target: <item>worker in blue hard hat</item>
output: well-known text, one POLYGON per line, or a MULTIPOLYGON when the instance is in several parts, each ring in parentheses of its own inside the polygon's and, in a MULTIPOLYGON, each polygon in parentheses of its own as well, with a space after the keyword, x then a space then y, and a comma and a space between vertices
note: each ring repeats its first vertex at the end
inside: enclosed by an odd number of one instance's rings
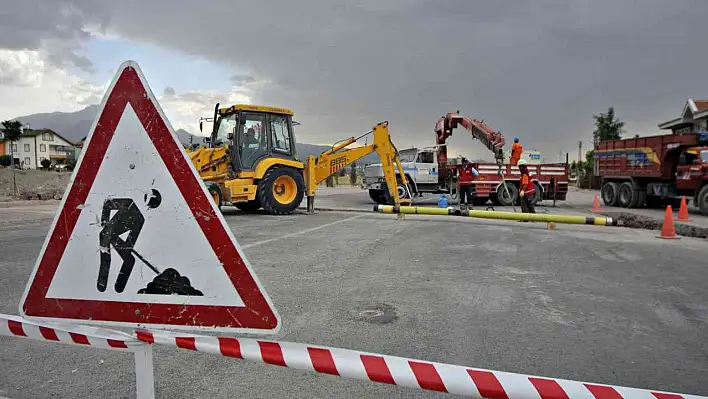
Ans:
POLYGON ((523 148, 520 142, 519 137, 515 137, 514 139, 514 143, 512 146, 510 161, 511 165, 513 166, 517 165, 519 160, 520 160, 522 154, 523 148))

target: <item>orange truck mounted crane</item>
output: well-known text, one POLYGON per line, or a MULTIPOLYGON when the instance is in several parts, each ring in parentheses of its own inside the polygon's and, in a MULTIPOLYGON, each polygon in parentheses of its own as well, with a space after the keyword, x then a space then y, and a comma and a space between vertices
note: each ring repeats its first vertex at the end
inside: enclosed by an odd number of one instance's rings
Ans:
MULTIPOLYGON (((446 141, 452 135, 455 128, 461 126, 493 153, 495 162, 474 162, 480 175, 474 182, 476 195, 474 206, 485 205, 490 199, 495 205, 508 206, 518 203, 519 184, 521 176, 517 167, 504 162, 504 135, 499 131, 495 131, 483 121, 460 115, 459 111, 455 113, 448 113, 439 119, 434 126, 436 145, 432 147, 403 149, 399 153, 405 177, 408 182, 408 187, 401 191, 420 196, 425 193, 436 194, 457 194, 457 170, 460 165, 460 158, 448 158, 446 141)), ((565 200, 568 189, 568 162, 562 163, 528 165, 532 180, 536 186, 536 194, 533 205, 542 200, 565 200)), ((370 198, 380 204, 386 204, 384 174, 378 164, 366 166, 364 184, 369 191, 370 198)))

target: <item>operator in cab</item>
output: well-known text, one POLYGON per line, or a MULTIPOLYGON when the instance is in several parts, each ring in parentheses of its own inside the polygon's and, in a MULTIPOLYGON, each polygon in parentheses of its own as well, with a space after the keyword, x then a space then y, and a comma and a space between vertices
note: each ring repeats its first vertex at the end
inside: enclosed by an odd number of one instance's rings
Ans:
POLYGON ((511 165, 513 166, 517 165, 521 157, 523 150, 519 137, 515 137, 514 139, 514 143, 512 146, 510 161, 511 165))
POLYGON ((466 209, 473 209, 473 203, 475 195, 474 179, 479 176, 479 172, 474 167, 466 158, 463 158, 461 167, 459 168, 458 177, 459 207, 461 211, 464 205, 466 209))
POLYGON ((521 177, 519 189, 519 195, 521 202, 522 213, 536 213, 534 208, 533 201, 536 191, 534 183, 531 179, 526 160, 520 159, 518 162, 518 167, 521 174, 521 177))

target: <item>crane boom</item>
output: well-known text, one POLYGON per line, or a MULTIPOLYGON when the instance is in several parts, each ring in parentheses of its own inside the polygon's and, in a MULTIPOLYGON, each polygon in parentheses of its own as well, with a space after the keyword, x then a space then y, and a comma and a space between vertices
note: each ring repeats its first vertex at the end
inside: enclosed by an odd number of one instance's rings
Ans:
POLYGON ((445 144, 448 137, 452 136, 452 130, 460 125, 466 129, 473 137, 477 139, 491 151, 494 153, 497 164, 502 165, 504 160, 503 149, 505 141, 503 134, 499 131, 493 131, 492 128, 485 124, 483 120, 479 121, 470 117, 459 115, 459 111, 456 113, 449 113, 439 119, 436 123, 434 128, 436 139, 436 144, 440 147, 438 153, 438 162, 441 166, 447 164, 447 149, 445 144))

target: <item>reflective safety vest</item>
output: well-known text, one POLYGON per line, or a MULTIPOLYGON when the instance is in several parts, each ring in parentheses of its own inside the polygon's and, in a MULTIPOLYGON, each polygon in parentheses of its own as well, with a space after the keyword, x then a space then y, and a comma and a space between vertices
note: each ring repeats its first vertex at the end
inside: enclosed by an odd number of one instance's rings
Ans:
POLYGON ((478 171, 471 166, 460 168, 459 173, 459 181, 458 179, 460 185, 471 185, 475 178, 479 176, 478 171))
POLYGON ((525 191, 525 196, 528 197, 535 195, 536 190, 535 189, 535 184, 532 182, 528 171, 524 171, 526 172, 522 172, 521 179, 520 188, 525 191))

